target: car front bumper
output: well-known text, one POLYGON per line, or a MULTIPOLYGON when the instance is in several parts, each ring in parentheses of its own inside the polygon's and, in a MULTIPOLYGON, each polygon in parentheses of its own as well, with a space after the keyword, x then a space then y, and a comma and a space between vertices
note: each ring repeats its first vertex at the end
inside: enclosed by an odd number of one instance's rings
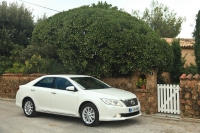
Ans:
POLYGON ((141 114, 140 108, 140 104, 136 106, 126 107, 120 107, 108 105, 105 105, 103 109, 99 108, 99 120, 102 121, 113 121, 124 120, 129 119, 140 116, 141 114))

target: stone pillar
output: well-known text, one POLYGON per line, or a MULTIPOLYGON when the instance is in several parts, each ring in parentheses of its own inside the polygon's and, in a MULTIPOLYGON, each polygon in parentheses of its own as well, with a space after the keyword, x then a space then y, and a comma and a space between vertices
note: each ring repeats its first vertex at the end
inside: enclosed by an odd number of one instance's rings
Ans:
POLYGON ((143 74, 146 76, 147 83, 146 84, 146 89, 140 89, 136 87, 136 83, 138 80, 139 76, 141 73, 142 72, 135 72, 132 78, 133 80, 134 87, 133 92, 134 93, 136 94, 140 102, 141 106, 141 111, 147 114, 154 114, 158 112, 157 105, 158 107, 157 103, 158 105, 157 98, 157 72, 155 71, 153 71, 149 73, 142 73, 143 74))
POLYGON ((200 117, 200 84, 199 75, 197 78, 194 76, 190 75, 186 76, 182 75, 180 79, 180 103, 181 117, 184 118, 192 118, 199 119, 200 117))

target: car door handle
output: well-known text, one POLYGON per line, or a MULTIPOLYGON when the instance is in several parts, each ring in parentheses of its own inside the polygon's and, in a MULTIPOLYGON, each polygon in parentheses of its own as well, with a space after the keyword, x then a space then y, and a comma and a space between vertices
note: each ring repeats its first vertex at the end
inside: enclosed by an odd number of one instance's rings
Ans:
POLYGON ((57 94, 55 92, 51 92, 53 94, 57 94))
POLYGON ((31 89, 31 91, 36 91, 33 89, 31 89))

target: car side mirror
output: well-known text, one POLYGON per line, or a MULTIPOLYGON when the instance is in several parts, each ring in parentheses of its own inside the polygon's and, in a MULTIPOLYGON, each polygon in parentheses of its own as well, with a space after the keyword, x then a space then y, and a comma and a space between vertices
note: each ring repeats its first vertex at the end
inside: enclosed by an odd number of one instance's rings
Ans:
POLYGON ((74 86, 70 86, 65 89, 68 91, 75 91, 75 87, 74 86))

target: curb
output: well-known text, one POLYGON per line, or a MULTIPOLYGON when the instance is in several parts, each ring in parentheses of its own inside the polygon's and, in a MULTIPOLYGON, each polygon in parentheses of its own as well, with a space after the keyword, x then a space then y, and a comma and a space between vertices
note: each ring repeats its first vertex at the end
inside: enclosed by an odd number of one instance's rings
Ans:
POLYGON ((5 98, 0 98, 0 100, 11 101, 17 101, 15 99, 5 98))
POLYGON ((173 115, 161 114, 151 114, 153 115, 142 114, 142 116, 146 117, 150 117, 158 119, 172 120, 176 121, 189 122, 193 122, 200 123, 200 119, 186 118, 181 118, 181 117, 177 115, 173 115))

